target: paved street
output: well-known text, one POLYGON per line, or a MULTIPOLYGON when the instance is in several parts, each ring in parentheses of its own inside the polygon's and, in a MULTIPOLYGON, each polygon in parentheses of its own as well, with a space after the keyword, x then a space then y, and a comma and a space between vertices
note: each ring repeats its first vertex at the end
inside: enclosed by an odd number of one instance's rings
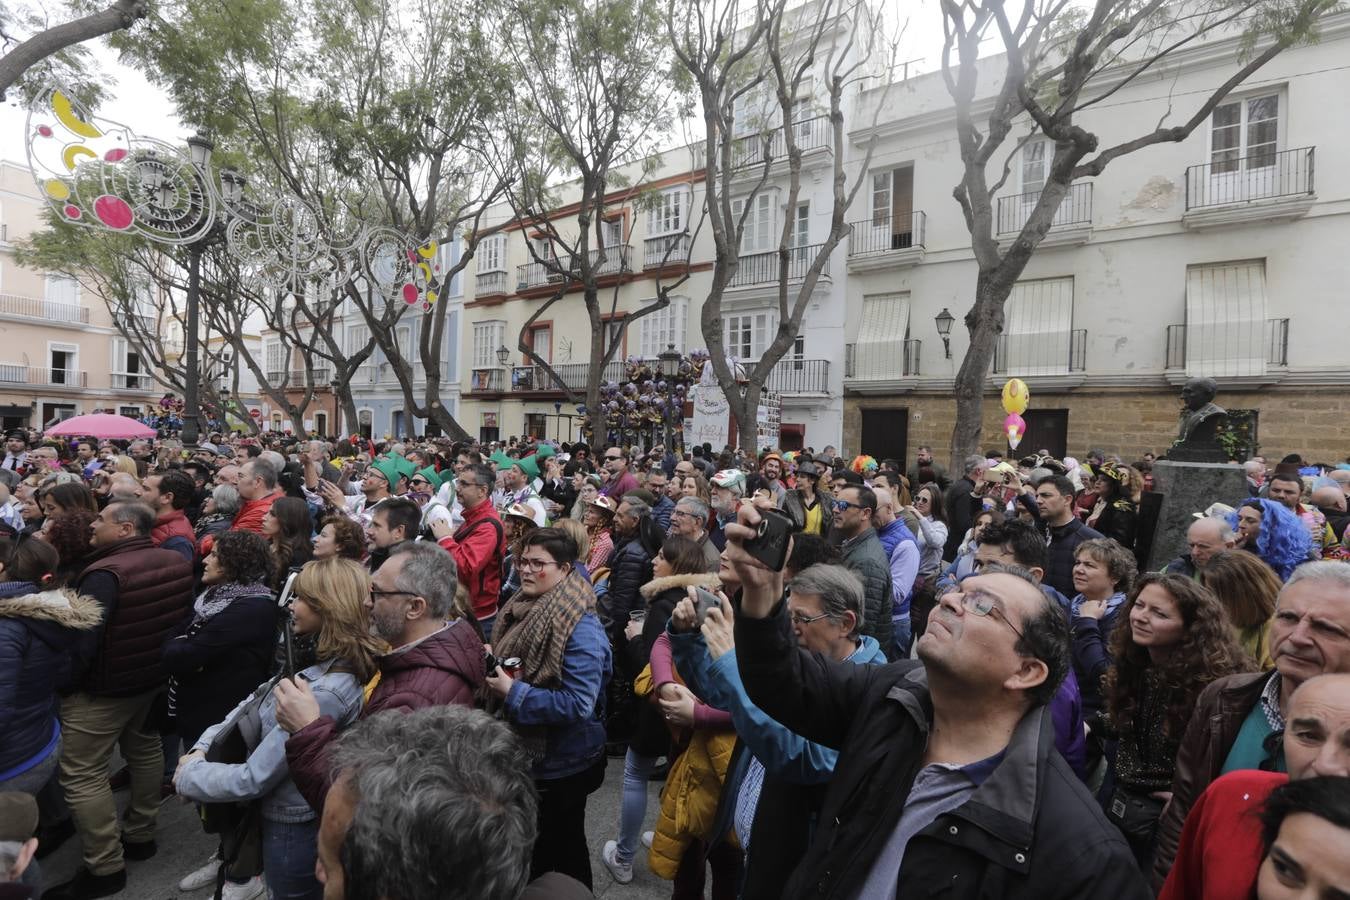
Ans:
MULTIPOLYGON (((202 864, 214 849, 214 839, 203 834, 193 807, 172 798, 162 805, 158 826, 159 852, 153 859, 129 864, 128 888, 115 896, 124 900, 169 900, 180 897, 201 900, 210 896, 206 890, 186 894, 176 889, 177 882, 184 874, 202 864)), ((656 900, 670 896, 671 884, 650 874, 646 866, 645 848, 641 848, 637 858, 633 883, 618 886, 601 863, 599 854, 605 840, 613 838, 616 830, 622 782, 622 759, 610 759, 602 788, 589 799, 587 832, 592 852, 596 896, 627 900, 656 900)), ((49 886, 69 878, 80 864, 79 838, 73 838, 56 853, 42 862, 45 883, 49 886)), ((656 819, 660 783, 651 783, 646 828, 650 829, 656 819)), ((125 793, 118 793, 119 801, 125 800, 125 793)))

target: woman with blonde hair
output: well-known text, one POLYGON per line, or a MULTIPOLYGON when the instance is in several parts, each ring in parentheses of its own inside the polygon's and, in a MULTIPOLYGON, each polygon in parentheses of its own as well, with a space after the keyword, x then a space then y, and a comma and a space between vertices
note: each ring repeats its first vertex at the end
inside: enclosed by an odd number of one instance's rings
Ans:
POLYGON ((1269 645, 1269 629, 1282 583, 1272 569, 1256 555, 1242 550, 1218 551, 1199 572, 1199 583, 1210 589, 1227 612, 1236 638, 1246 653, 1265 671, 1274 667, 1269 645))
MULTIPOLYGON (((263 867, 267 890, 276 898, 322 898, 323 891, 314 874, 319 823, 316 813, 306 802, 290 777, 284 747, 289 734, 277 724, 272 680, 261 686, 219 724, 207 729, 180 763, 173 779, 179 795, 202 803, 227 803, 261 799, 263 867), (204 755, 218 732, 250 707, 255 708, 259 734, 244 763, 207 762, 204 755)), ((332 717, 340 730, 355 721, 361 709, 364 686, 376 673, 376 657, 387 648, 372 634, 365 604, 371 588, 368 573, 358 563, 340 557, 307 563, 296 582, 292 610, 294 635, 313 637, 313 659, 295 660, 296 676, 307 680, 323 714, 332 717)), ((184 879, 204 886, 218 864, 213 862, 184 879)))
POLYGON ((111 464, 105 467, 104 471, 119 472, 129 474, 138 479, 142 477, 137 461, 131 457, 124 454, 115 457, 111 464))
POLYGON ((591 549, 591 540, 588 527, 575 519, 563 518, 554 523, 555 527, 565 532, 577 543, 578 551, 576 570, 585 577, 587 581, 591 581, 590 569, 587 563, 591 549))

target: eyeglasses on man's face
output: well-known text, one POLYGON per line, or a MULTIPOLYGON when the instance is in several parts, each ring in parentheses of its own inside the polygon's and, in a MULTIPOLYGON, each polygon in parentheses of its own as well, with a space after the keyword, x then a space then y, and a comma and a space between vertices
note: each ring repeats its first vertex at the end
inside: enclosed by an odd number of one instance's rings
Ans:
POLYGON ((988 617, 992 615, 1004 622, 1019 638, 1023 638, 1023 633, 1010 621, 1000 605, 999 601, 993 595, 979 589, 969 590, 962 589, 957 591, 961 597, 962 604, 965 610, 981 618, 988 617))
POLYGON ((808 616, 796 611, 790 611, 789 618, 793 624, 799 626, 805 626, 817 621, 830 617, 829 613, 822 613, 812 616, 808 616))
POLYGON ((860 504, 855 503, 841 499, 835 499, 832 503, 833 510, 838 513, 842 513, 851 508, 863 508, 860 504))

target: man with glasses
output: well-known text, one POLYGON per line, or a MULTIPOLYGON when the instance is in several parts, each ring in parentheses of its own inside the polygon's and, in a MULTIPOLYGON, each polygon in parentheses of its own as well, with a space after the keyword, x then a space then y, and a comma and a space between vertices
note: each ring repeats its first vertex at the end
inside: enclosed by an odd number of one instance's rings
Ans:
POLYGON ((840 548, 844 564, 863 582, 864 604, 863 632, 875 639, 888 654, 894 653, 892 616, 893 608, 893 583, 889 560, 874 527, 877 504, 876 494, 867 486, 847 486, 833 499, 834 527, 843 540, 840 548))
MULTIPOLYGON (((393 648, 378 660, 380 678, 361 712, 362 719, 388 709, 409 710, 449 704, 473 707, 475 694, 484 681, 484 647, 470 623, 456 617, 454 608, 457 574, 454 558, 433 544, 408 541, 395 547, 385 564, 373 575, 367 607, 373 632, 393 648)), ((298 678, 280 680, 275 690, 277 723, 292 735, 285 745, 291 777, 313 809, 321 811, 331 783, 330 747, 339 730, 332 717, 322 716, 309 684, 298 678)))
POLYGON ((676 504, 671 516, 670 533, 681 535, 697 542, 703 553, 709 572, 716 572, 720 566, 720 552, 712 541, 706 528, 709 514, 709 507, 696 497, 683 497, 676 504))
POLYGON ((603 466, 609 477, 606 483, 600 490, 601 494, 617 500, 639 488, 639 484, 630 470, 631 458, 629 452, 621 447, 614 446, 607 449, 603 456, 603 466))
POLYGON ((843 665, 796 645, 783 597, 783 574, 768 571, 743 549, 761 519, 758 510, 743 505, 737 523, 728 526, 728 558, 742 580, 741 609, 734 628, 739 671, 751 701, 798 735, 841 749, 808 850, 799 856, 778 855, 776 845, 755 845, 784 869, 795 868, 781 896, 892 897, 902 885, 954 885, 960 897, 988 888, 1007 900, 1150 896, 1126 843, 1055 749, 1047 704, 1070 667, 1068 623, 1060 607, 1043 595, 1023 569, 991 567, 942 598, 917 646, 919 659, 880 666, 843 665))
POLYGON ((489 640, 496 614, 501 584, 503 558, 505 550, 504 527, 499 515, 491 501, 492 486, 495 480, 491 469, 482 463, 465 465, 459 472, 455 485, 457 500, 463 511, 463 523, 456 529, 448 522, 433 523, 433 532, 441 547, 448 551, 455 561, 459 579, 469 593, 473 612, 485 636, 489 640))
POLYGON ((664 471, 654 465, 645 477, 645 489, 652 494, 656 500, 652 507, 651 515, 653 519, 660 527, 663 534, 670 530, 672 514, 676 505, 675 500, 669 496, 668 489, 669 481, 664 471))

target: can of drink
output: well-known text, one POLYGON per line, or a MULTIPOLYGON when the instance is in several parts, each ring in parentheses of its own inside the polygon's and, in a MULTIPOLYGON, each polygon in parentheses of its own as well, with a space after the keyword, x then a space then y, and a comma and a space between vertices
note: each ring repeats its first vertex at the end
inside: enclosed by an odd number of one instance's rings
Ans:
POLYGON ((500 666, 506 674, 514 678, 521 666, 522 662, 519 657, 510 657, 499 662, 500 666))

